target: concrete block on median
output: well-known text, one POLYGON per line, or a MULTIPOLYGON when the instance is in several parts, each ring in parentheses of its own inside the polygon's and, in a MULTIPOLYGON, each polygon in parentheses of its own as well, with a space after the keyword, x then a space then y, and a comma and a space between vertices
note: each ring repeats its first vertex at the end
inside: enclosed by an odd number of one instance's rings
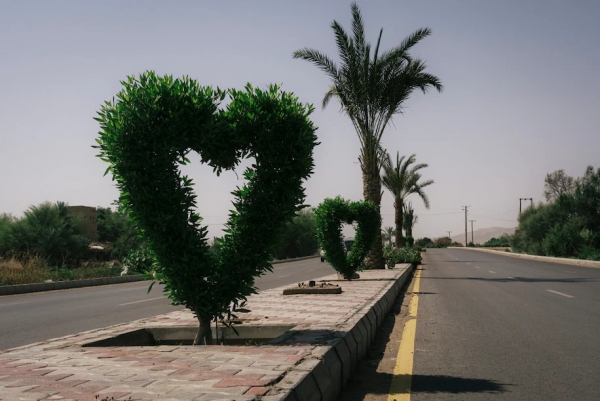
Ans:
POLYGON ((333 347, 341 364, 342 368, 342 384, 344 385, 350 379, 352 372, 352 360, 351 353, 348 347, 346 342, 342 339, 333 347))
POLYGON ((300 400, 321 401, 321 395, 319 391, 317 382, 310 371, 290 371, 277 385, 278 387, 292 390, 292 393, 300 400))
MULTIPOLYGON (((342 389, 345 382, 343 379, 343 365, 335 349, 330 348, 327 353, 323 357, 322 362, 327 369, 331 378, 333 399, 340 394, 342 389)), ((344 343, 341 340, 340 343, 344 343)))
POLYGON ((350 370, 351 375, 353 374, 357 365, 357 360, 358 352, 357 345, 356 341, 350 332, 348 332, 344 338, 343 340, 344 340, 349 351, 350 355, 350 370))
POLYGON ((316 381, 319 390, 321 395, 321 400, 334 400, 336 395, 337 395, 334 391, 334 387, 333 380, 331 376, 329 371, 323 362, 321 362, 313 369, 312 374, 316 381))
POLYGON ((374 311, 374 308, 371 308, 367 314, 366 316, 370 323, 373 328, 372 332, 371 333, 372 335, 371 342, 374 341, 377 331, 378 328, 376 315, 374 311))

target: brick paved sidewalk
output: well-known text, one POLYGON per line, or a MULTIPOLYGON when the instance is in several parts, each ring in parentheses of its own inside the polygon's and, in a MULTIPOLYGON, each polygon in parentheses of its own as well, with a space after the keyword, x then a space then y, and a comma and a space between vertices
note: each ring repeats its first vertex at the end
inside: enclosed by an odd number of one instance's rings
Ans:
MULTIPOLYGON (((405 266, 399 269, 361 272, 361 280, 337 282, 344 288, 341 295, 282 295, 282 288, 268 290, 248 298, 248 307, 252 312, 238 315, 245 324, 258 325, 293 324, 294 328, 275 345, 251 346, 200 346, 82 347, 81 345, 140 329, 178 326, 197 327, 197 321, 188 310, 180 311, 12 349, 0 353, 0 401, 57 400, 73 400, 84 401, 114 397, 115 400, 262 400, 283 400, 290 392, 319 362, 324 354, 360 321, 386 293, 409 266, 405 266)), ((337 281, 335 276, 328 276, 321 279, 337 281)))

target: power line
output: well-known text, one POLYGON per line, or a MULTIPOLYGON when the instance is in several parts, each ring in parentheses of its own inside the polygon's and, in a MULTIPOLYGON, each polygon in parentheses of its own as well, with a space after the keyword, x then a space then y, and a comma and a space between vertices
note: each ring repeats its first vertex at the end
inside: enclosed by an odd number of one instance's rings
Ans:
POLYGON ((507 219, 504 219, 492 218, 479 215, 473 214, 472 215, 472 216, 477 217, 484 219, 494 220, 499 221, 516 222, 518 220, 516 219, 511 220, 507 219))
MULTIPOLYGON (((462 212, 452 212, 448 213, 444 213, 428 214, 420 214, 418 215, 419 217, 424 216, 434 216, 445 215, 449 215, 462 214, 462 212)), ((392 213, 383 213, 380 215, 385 216, 394 216, 394 214, 392 213)))
MULTIPOLYGON (((504 215, 510 213, 514 212, 519 209, 517 208, 516 208, 509 211, 502 213, 498 214, 486 215, 478 215, 476 216, 485 217, 495 217, 504 215)), ((477 214, 472 214, 475 215, 477 214)))

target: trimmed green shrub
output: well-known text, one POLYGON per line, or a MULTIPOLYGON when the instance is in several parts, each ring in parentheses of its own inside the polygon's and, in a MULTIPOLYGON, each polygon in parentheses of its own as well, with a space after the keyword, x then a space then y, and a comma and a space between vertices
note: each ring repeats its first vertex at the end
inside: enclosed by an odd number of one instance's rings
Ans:
POLYGON ((414 248, 397 248, 393 246, 387 245, 384 248, 384 258, 388 267, 391 268, 396 264, 401 263, 419 264, 423 261, 419 250, 414 248))
POLYGON ((325 258, 337 272, 344 276, 344 278, 350 280, 355 273, 365 268, 365 259, 373 242, 376 238, 381 225, 381 219, 378 208, 374 203, 367 201, 351 202, 338 197, 334 199, 325 199, 315 210, 315 218, 317 233, 317 238, 320 246, 325 252, 325 258), (354 242, 349 253, 347 254, 342 235, 342 227, 343 223, 350 224, 357 223, 356 226, 354 242))
POLYGON ((305 196, 302 183, 313 171, 312 151, 316 143, 315 128, 309 118, 313 108, 299 102, 294 95, 280 91, 278 86, 271 86, 264 92, 248 84, 244 90, 223 90, 200 86, 196 81, 186 77, 175 79, 170 76, 159 77, 153 72, 147 72, 137 77, 128 77, 115 100, 105 103, 96 119, 100 122, 99 157, 107 163, 120 192, 119 203, 147 242, 149 257, 155 260, 153 276, 165 285, 165 292, 174 304, 181 304, 193 311, 200 322, 195 344, 212 342, 210 323, 215 318, 230 322, 236 311, 243 311, 247 296, 256 292, 253 279, 272 268, 269 262, 288 222, 302 206, 305 196), (253 163, 244 172, 245 184, 233 191, 234 204, 217 254, 211 252, 206 238, 208 229, 201 225, 202 217, 195 211, 196 201, 192 180, 179 172, 179 166, 190 163, 187 155, 192 151, 199 153, 202 161, 212 167, 217 174, 234 168, 242 159, 253 158, 253 163), (229 101, 224 110, 218 106, 226 97, 229 101))
POLYGON ((411 248, 413 247, 415 241, 413 237, 411 236, 407 236, 403 239, 405 240, 406 247, 411 248))

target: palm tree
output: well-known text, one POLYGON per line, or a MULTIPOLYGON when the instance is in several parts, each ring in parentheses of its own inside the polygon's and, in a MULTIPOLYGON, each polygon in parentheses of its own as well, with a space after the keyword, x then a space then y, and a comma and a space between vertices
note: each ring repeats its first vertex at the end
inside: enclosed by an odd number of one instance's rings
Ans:
POLYGON ((405 206, 403 217, 403 226, 406 236, 412 237, 412 230, 414 226, 418 220, 418 216, 414 215, 414 210, 412 207, 412 203, 408 202, 405 206))
MULTIPOLYGON (((410 55, 409 50, 420 41, 431 34, 430 29, 426 28, 417 30, 407 37, 398 46, 380 54, 379 50, 382 33, 381 29, 373 53, 371 53, 371 44, 365 41, 364 25, 360 11, 355 2, 351 6, 352 18, 352 38, 335 19, 331 25, 333 30, 340 60, 339 65, 326 55, 314 49, 304 48, 293 53, 293 57, 309 61, 325 72, 330 77, 332 82, 322 101, 323 109, 334 96, 340 101, 343 112, 348 115, 358 136, 361 148, 359 157, 363 180, 363 195, 365 200, 371 201, 379 207, 381 202, 380 158, 378 156, 382 134, 394 115, 403 112, 403 103, 416 88, 425 93, 431 86, 441 92, 443 86, 438 78, 425 72, 425 62, 410 55)), ((367 258, 367 268, 385 268, 383 256, 381 235, 379 234, 367 258)))
POLYGON ((390 246, 392 244, 392 240, 395 235, 395 229, 392 227, 385 227, 382 231, 382 235, 383 241, 387 241, 390 246))
POLYGON ((396 232, 396 247, 400 247, 404 246, 404 239, 402 236, 403 216, 403 212, 405 208, 405 201, 406 197, 412 194, 417 194, 423 201, 427 209, 430 205, 427 195, 423 192, 423 188, 435 182, 431 180, 420 182, 421 176, 419 170, 428 166, 427 164, 418 164, 411 167, 416 160, 416 155, 412 155, 405 160, 405 156, 400 157, 398 151, 395 165, 392 164, 391 158, 388 153, 382 160, 383 168, 383 174, 381 179, 384 186, 391 192, 394 197, 395 218, 396 232))

